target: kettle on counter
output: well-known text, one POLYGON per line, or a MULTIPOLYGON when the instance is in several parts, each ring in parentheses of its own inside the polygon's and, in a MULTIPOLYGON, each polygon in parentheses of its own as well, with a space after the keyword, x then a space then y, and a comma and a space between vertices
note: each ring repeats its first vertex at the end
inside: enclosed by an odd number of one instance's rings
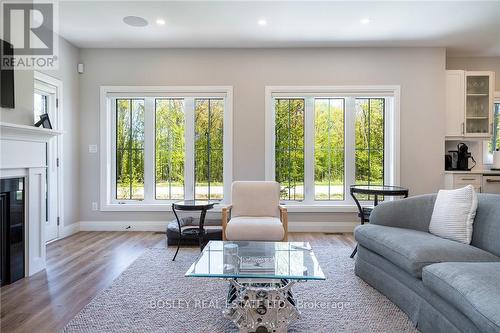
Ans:
POLYGON ((476 163, 472 155, 468 150, 468 146, 464 143, 459 143, 457 146, 458 154, 457 169, 460 170, 470 171, 471 169, 475 167, 476 163), (469 168, 469 159, 471 159, 474 164, 473 166, 469 168))
POLYGON ((500 170, 500 151, 499 149, 495 149, 497 150, 493 152, 493 165, 492 169, 496 170, 500 170))

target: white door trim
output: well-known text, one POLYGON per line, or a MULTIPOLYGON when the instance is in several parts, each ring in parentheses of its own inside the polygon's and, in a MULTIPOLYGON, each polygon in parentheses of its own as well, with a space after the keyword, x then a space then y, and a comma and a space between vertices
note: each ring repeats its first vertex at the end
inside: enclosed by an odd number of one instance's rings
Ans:
MULTIPOLYGON (((55 200, 57 208, 56 211, 56 219, 59 219, 57 227, 57 232, 56 239, 61 237, 61 229, 64 224, 63 211, 64 213, 64 188, 63 169, 64 165, 63 150, 63 140, 64 136, 60 135, 55 138, 56 142, 55 146, 56 156, 59 160, 59 166, 57 166, 55 161, 47 161, 47 170, 51 175, 51 170, 56 167, 57 179, 57 193, 51 197, 51 200, 55 200)), ((63 82, 60 80, 49 75, 36 71, 34 73, 34 80, 39 81, 45 84, 55 87, 57 91, 56 92, 55 123, 51 120, 53 128, 63 133, 63 114, 62 110, 64 110, 63 99, 63 82)))

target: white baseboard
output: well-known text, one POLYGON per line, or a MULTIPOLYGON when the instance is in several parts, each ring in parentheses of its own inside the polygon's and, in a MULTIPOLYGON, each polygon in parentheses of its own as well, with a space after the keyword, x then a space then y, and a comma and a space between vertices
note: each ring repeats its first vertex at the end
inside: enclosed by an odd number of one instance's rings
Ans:
POLYGON ((33 260, 30 263, 26 263, 26 266, 25 277, 31 276, 37 273, 46 269, 46 263, 45 258, 38 257, 33 260))
POLYGON ((59 239, 61 239, 67 237, 80 231, 80 227, 79 222, 76 222, 71 224, 63 226, 59 231, 59 239))
POLYGON ((170 221, 80 221, 80 231, 161 231, 165 232, 167 226, 170 221))
MULTIPOLYGON (((165 232, 169 221, 79 221, 79 231, 157 231, 165 232)), ((321 232, 336 233, 353 232, 355 226, 359 224, 358 222, 303 222, 289 221, 289 232, 321 232)))

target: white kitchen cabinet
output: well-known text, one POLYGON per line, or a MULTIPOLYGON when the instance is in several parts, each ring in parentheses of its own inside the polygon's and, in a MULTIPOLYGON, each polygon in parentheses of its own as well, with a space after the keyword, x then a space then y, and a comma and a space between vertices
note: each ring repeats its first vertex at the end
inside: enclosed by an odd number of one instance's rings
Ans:
POLYGON ((470 137, 490 137, 492 134, 494 99, 494 86, 495 84, 493 72, 465 72, 466 81, 465 84, 466 88, 465 117, 465 136, 470 137))
POLYGON ((446 75, 446 136, 456 137, 460 137, 464 135, 465 127, 465 71, 461 70, 447 70, 446 75))
POLYGON ((471 184, 478 193, 482 192, 482 174, 456 173, 451 173, 449 174, 445 174, 445 189, 456 189, 464 187, 471 184))
POLYGON ((500 172, 496 171, 486 170, 474 170, 469 172, 449 171, 445 171, 445 189, 456 189, 464 187, 471 184, 478 193, 493 193, 500 194, 500 172))
POLYGON ((446 137, 451 138, 490 138, 492 134, 494 99, 494 87, 495 73, 482 71, 478 72, 455 70, 450 70, 446 72, 446 137))
POLYGON ((488 193, 500 194, 500 175, 483 175, 482 180, 482 186, 483 192, 488 193))

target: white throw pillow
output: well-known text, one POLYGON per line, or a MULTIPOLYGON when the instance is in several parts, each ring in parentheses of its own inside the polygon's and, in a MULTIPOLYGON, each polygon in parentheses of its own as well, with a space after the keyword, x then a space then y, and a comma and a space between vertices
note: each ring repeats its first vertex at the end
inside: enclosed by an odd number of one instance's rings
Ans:
POLYGON ((437 236, 467 244, 470 244, 472 238, 473 224, 477 208, 477 195, 472 185, 466 187, 454 190, 440 190, 437 196, 429 228, 429 232, 437 236))

